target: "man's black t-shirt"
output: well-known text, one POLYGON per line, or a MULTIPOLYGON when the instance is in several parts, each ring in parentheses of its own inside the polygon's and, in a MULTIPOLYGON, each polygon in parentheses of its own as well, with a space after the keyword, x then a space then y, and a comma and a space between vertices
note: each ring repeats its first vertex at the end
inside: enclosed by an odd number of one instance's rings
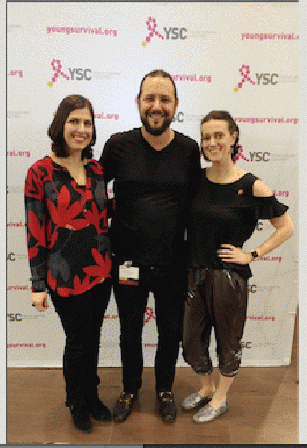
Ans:
POLYGON ((184 232, 191 203, 199 185, 200 175, 200 153, 198 144, 190 138, 178 132, 168 146, 157 152, 143 137, 140 128, 136 128, 131 131, 115 134, 106 142, 100 161, 104 170, 106 182, 114 179, 113 189, 115 197, 116 209, 112 222, 110 235, 112 244, 112 250, 119 260, 132 260, 135 265, 162 265, 170 263, 179 257, 186 257, 183 250, 184 232))

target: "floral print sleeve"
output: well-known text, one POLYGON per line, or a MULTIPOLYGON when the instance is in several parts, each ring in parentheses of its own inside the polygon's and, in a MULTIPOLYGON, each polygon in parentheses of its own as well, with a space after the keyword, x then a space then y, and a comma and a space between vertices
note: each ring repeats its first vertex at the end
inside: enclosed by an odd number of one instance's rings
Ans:
POLYGON ((107 213, 105 187, 102 168, 95 160, 90 160, 86 167, 87 173, 87 186, 78 186, 65 168, 53 162, 48 155, 34 164, 28 171, 25 186, 25 204, 27 231, 28 256, 31 270, 32 290, 36 291, 51 290, 62 296, 78 295, 98 284, 102 279, 110 276, 111 263, 110 256, 110 245, 108 235, 107 213))
POLYGON ((46 209, 44 199, 43 181, 42 183, 43 172, 39 169, 35 170, 32 166, 28 171, 25 187, 25 204, 26 214, 28 257, 31 262, 31 271, 32 291, 42 291, 46 290, 47 259, 46 250, 46 209))

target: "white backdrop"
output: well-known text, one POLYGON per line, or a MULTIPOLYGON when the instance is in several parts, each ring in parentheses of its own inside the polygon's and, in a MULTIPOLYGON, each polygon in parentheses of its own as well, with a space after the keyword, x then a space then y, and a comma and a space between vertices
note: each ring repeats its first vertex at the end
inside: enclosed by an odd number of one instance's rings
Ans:
MULTIPOLYGON (((64 336, 59 320, 51 304, 46 313, 37 313, 31 305, 28 261, 26 252, 23 195, 24 180, 27 168, 38 159, 50 152, 50 141, 46 133, 58 104, 67 94, 78 93, 90 99, 95 109, 98 139, 95 148, 95 157, 99 158, 105 142, 112 133, 141 126, 135 100, 142 77, 154 68, 162 68, 174 77, 179 96, 179 107, 172 128, 200 141, 199 123, 201 118, 212 109, 226 109, 235 117, 240 129, 241 152, 237 163, 244 169, 257 175, 272 188, 277 198, 290 207, 289 211, 297 230, 298 173, 298 4, 274 3, 7 3, 7 36, 8 68, 7 100, 8 110, 7 181, 7 256, 8 274, 7 279, 8 367, 39 366, 61 366, 64 336)), ((286 365, 290 363, 294 320, 298 291, 297 232, 287 243, 252 265, 248 314, 243 340, 243 366, 261 366, 286 365)), ((120 366, 118 313, 113 297, 106 313, 102 331, 100 359, 100 366, 120 366)), ((144 322, 143 346, 146 366, 153 366, 157 336, 155 328, 154 301, 150 295, 144 322)), ((261 221, 245 249, 252 249, 269 236, 273 229, 268 221, 261 221)), ((180 355, 178 366, 186 366, 180 355)))

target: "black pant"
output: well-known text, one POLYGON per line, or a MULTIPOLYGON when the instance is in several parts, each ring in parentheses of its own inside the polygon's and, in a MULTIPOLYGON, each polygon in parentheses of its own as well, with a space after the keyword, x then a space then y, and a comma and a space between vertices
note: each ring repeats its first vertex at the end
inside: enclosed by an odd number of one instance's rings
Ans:
POLYGON ((247 303, 247 281, 234 272, 223 270, 201 269, 189 269, 189 291, 188 298, 185 308, 183 346, 183 353, 185 361, 190 364, 196 373, 207 374, 212 373, 212 362, 209 355, 209 346, 211 333, 213 327, 217 343, 217 351, 219 359, 219 368, 222 375, 232 377, 237 373, 241 362, 241 341, 246 317, 247 303))
POLYGON ((150 291, 154 292, 156 321, 158 336, 158 344, 155 359, 156 392, 171 390, 175 374, 175 367, 179 351, 179 344, 182 338, 184 302, 187 285, 187 278, 186 271, 179 266, 169 265, 156 267, 140 266, 139 286, 118 284, 118 266, 114 266, 113 285, 120 321, 120 337, 121 357, 123 369, 123 384, 125 392, 134 393, 141 388, 143 364, 142 345, 142 334, 144 318, 148 297, 150 291))
POLYGON ((104 316, 109 301, 111 285, 110 279, 106 279, 102 284, 98 284, 88 291, 82 294, 68 297, 61 297, 52 292, 51 297, 54 307, 60 318, 66 337, 66 343, 63 358, 63 373, 66 384, 66 406, 77 405, 89 401, 97 395, 97 386, 99 382, 97 371, 99 352, 100 334, 104 316))

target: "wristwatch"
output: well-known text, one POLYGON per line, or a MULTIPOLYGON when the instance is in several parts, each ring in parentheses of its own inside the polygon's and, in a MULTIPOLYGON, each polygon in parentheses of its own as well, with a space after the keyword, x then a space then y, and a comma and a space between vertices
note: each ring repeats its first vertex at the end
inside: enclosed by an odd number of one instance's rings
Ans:
POLYGON ((254 260, 259 257, 258 253, 255 249, 255 251, 251 251, 251 255, 253 259, 254 260))

